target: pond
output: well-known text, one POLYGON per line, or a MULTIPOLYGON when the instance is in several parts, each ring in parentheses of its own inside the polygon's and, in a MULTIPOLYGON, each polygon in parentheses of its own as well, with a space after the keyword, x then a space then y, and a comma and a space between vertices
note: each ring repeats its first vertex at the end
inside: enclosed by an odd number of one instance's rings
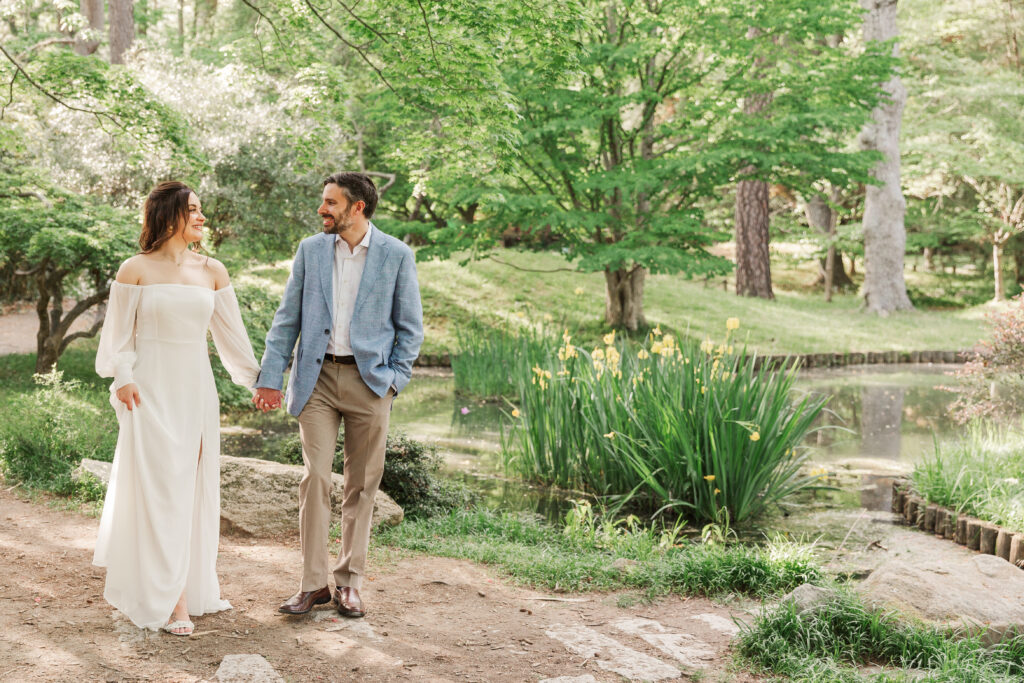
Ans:
MULTIPOLYGON (((951 374, 957 366, 935 365, 892 365, 809 371, 799 375, 797 389, 830 396, 828 410, 819 421, 822 428, 808 438, 812 461, 829 467, 855 464, 855 470, 877 473, 863 476, 878 496, 861 496, 864 507, 885 508, 886 483, 893 472, 905 471, 934 448, 934 440, 952 436, 957 428, 947 417, 947 408, 956 396, 942 387, 957 383, 951 374)), ((501 428, 511 419, 506 415, 511 406, 460 398, 454 394, 453 379, 448 371, 418 370, 409 386, 395 402, 391 428, 405 431, 410 437, 438 445, 448 474, 466 481, 479 491, 487 505, 503 509, 536 511, 549 518, 557 517, 573 494, 529 486, 502 477, 500 450, 501 428)), ((223 447, 225 454, 274 458, 282 439, 297 433, 297 422, 281 410, 265 415, 256 412, 232 414, 234 424, 223 427, 223 447)))

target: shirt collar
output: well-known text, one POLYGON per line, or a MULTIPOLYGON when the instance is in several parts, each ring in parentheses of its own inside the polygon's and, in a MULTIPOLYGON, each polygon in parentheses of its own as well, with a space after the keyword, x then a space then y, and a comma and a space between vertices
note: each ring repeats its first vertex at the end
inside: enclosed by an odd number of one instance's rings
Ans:
MULTIPOLYGON (((373 230, 373 225, 370 223, 364 236, 360 242, 355 247, 363 247, 364 249, 368 249, 370 243, 371 233, 373 230)), ((343 239, 340 235, 336 234, 335 245, 339 244, 343 239)), ((355 253, 354 248, 351 253, 355 253)))

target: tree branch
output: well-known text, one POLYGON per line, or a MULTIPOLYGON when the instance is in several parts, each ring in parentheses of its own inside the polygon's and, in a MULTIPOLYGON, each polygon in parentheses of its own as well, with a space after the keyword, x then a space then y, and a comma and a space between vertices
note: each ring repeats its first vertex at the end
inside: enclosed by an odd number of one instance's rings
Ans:
POLYGON ((562 272, 580 272, 576 269, 572 268, 540 269, 524 268, 501 260, 492 255, 488 255, 487 258, 505 266, 524 272, 549 273, 562 272))
POLYGON ((392 173, 367 171, 360 171, 366 175, 387 178, 387 182, 382 186, 378 188, 378 193, 382 194, 396 182, 396 174, 392 173))
POLYGON ((25 50, 17 56, 18 59, 22 59, 30 52, 47 47, 54 44, 73 44, 78 41, 74 38, 51 38, 38 42, 25 50))
POLYGON ((340 5, 358 22, 365 28, 379 38, 386 44, 390 44, 384 34, 369 24, 354 12, 359 3, 359 1, 351 8, 345 4, 342 0, 337 0, 339 5, 340 5))
POLYGON ((95 336, 102 328, 105 319, 101 316, 94 321, 93 326, 89 330, 76 332, 65 337, 60 344, 58 353, 62 354, 69 344, 78 339, 83 338, 90 338, 95 336))
POLYGON ((439 74, 443 71, 440 64, 436 53, 434 41, 430 27, 429 20, 427 16, 421 0, 417 0, 417 3, 421 11, 428 37, 434 62, 439 74))
POLYGON ((379 67, 373 64, 361 48, 348 40, 323 17, 309 0, 303 0, 321 23, 331 31, 344 44, 356 52, 369 67, 374 70, 387 88, 397 95, 397 93, 379 67))
POLYGON ((58 330, 62 335, 66 334, 72 323, 81 315, 86 311, 95 305, 104 301, 108 298, 110 292, 109 288, 104 288, 90 296, 78 301, 75 306, 62 317, 58 330))
MULTIPOLYGON (((295 68, 286 45, 281 37, 277 28, 273 21, 263 13, 261 9, 248 0, 242 0, 243 3, 249 7, 270 24, 279 43, 284 51, 289 64, 293 69, 295 68)), ((261 51, 261 59, 262 57, 262 49, 261 51)))
MULTIPOLYGON (((99 119, 105 118, 109 120, 122 130, 128 132, 127 128, 116 118, 107 112, 78 107, 69 104, 64 101, 49 91, 33 79, 21 65, 7 50, 1 43, 0 50, 16 69, 16 76, 18 72, 36 89, 50 99, 62 106, 70 110, 90 114, 95 116, 99 119)), ((13 78, 10 86, 13 91, 13 78)))

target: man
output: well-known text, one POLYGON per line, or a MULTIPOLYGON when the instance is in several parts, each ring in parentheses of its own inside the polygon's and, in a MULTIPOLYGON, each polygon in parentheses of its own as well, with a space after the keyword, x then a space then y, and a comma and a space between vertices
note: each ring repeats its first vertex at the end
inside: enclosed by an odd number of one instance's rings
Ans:
POLYGON ((318 213, 323 221, 323 233, 300 242, 283 299, 269 331, 253 402, 264 411, 280 406, 283 375, 298 339, 298 347, 287 390, 287 410, 299 420, 305 474, 300 485, 300 533, 303 567, 300 590, 278 609, 284 614, 305 614, 315 605, 330 602, 328 542, 332 466, 340 422, 344 420, 344 488, 342 506, 342 547, 333 569, 337 607, 342 616, 361 617, 366 613, 358 591, 364 575, 374 499, 383 473, 386 440, 392 400, 407 384, 422 341, 422 312, 413 251, 403 243, 380 231, 370 221, 377 204, 377 191, 369 176, 359 173, 338 173, 325 179, 318 213))

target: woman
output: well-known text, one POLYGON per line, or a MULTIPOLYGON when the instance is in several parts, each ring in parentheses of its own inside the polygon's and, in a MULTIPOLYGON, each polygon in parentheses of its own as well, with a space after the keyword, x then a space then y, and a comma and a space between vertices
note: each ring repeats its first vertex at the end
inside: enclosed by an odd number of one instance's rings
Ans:
POLYGON ((93 562, 107 568, 104 598, 140 627, 165 630, 176 635, 189 636, 195 627, 188 617, 229 609, 231 604, 221 599, 215 566, 219 537, 219 406, 206 343, 209 328, 222 361, 236 384, 254 386, 259 371, 226 269, 219 261, 198 254, 204 220, 197 194, 180 182, 161 182, 145 201, 139 254, 123 262, 112 285, 95 365, 100 376, 115 378, 110 391, 120 429, 93 562))

